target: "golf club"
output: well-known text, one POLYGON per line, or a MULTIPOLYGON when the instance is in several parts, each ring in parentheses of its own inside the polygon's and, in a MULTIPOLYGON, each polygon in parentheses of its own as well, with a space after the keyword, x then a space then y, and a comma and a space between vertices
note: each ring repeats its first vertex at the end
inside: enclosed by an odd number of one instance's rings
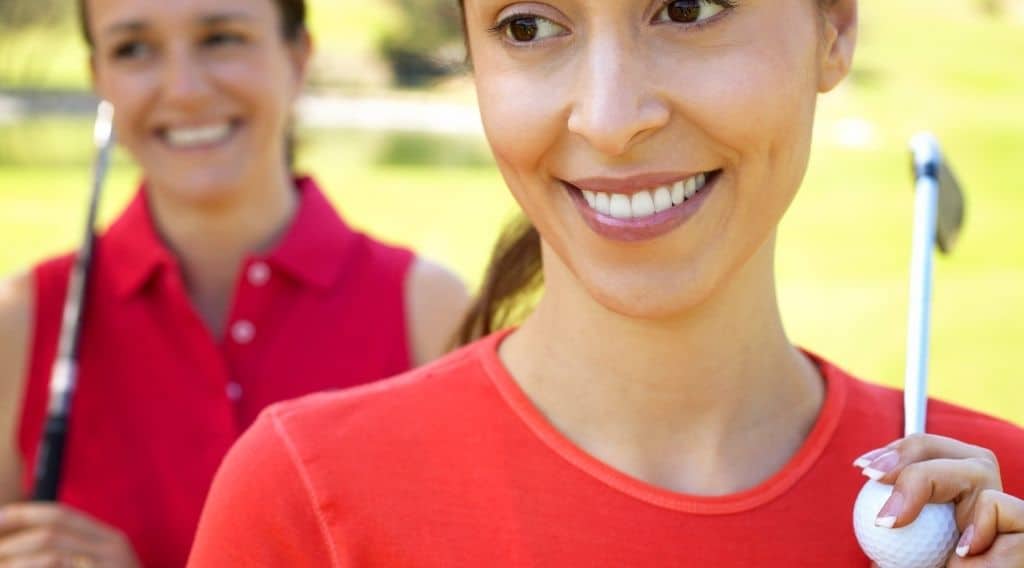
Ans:
POLYGON ((930 133, 922 133, 913 137, 910 143, 916 187, 913 242, 912 248, 904 403, 905 418, 904 436, 925 432, 930 316, 932 284, 933 247, 937 246, 942 253, 951 254, 964 220, 964 199, 960 186, 943 157, 937 140, 930 133))
MULTIPOLYGON (((929 132, 913 136, 910 142, 915 183, 915 205, 911 263, 907 349, 904 395, 904 436, 925 433, 927 406, 927 383, 930 312, 933 271, 933 246, 947 255, 952 251, 964 221, 964 198, 960 187, 943 157, 937 140, 929 132)), ((876 519, 883 505, 892 493, 893 487, 870 479, 859 494, 854 507, 854 526, 856 535, 863 551, 882 568, 938 568, 944 566, 959 537, 952 503, 926 505, 914 522, 898 529, 877 526, 876 519)))
POLYGON ((63 309, 57 355, 51 372, 50 391, 46 420, 37 455, 32 499, 39 501, 56 501, 60 483, 65 441, 68 429, 72 398, 76 387, 78 354, 82 325, 83 311, 94 250, 96 214, 102 187, 108 169, 115 140, 113 129, 114 107, 104 100, 99 104, 94 130, 94 141, 97 152, 84 237, 71 271, 68 289, 63 309))

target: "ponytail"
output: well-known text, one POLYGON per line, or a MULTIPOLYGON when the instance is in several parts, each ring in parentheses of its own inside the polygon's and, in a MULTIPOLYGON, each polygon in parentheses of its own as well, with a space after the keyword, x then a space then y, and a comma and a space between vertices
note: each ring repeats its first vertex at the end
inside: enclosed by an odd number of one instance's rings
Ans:
POLYGON ((542 284, 540 235, 527 219, 520 217, 506 227, 496 243, 482 286, 457 332, 455 340, 456 346, 465 345, 505 327, 519 323, 533 307, 533 301, 542 284))

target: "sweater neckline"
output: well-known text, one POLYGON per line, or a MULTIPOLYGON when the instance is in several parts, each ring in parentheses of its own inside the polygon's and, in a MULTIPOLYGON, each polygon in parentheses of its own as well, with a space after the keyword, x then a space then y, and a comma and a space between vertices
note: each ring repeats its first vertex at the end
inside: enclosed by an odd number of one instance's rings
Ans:
POLYGON ((826 390, 824 402, 813 427, 799 449, 781 469, 767 479, 752 488, 731 494, 714 496, 695 495, 672 491, 635 478, 616 469, 587 453, 555 428, 532 402, 509 372, 499 357, 498 350, 503 340, 513 333, 513 328, 493 334, 485 340, 477 352, 484 369, 503 399, 534 435, 538 437, 547 447, 577 469, 615 490, 638 500, 660 507, 692 514, 711 515, 727 515, 752 510, 772 501, 789 491, 821 458, 833 437, 839 424, 847 394, 846 376, 841 370, 813 353, 802 351, 816 367, 825 382, 826 390))

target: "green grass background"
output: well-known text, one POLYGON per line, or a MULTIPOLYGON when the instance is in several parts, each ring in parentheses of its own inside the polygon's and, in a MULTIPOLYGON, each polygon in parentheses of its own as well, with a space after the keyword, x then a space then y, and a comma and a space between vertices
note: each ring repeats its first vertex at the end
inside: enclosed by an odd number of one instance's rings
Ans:
MULTIPOLYGON (((927 128, 938 134, 968 194, 967 226, 954 256, 937 260, 934 300, 931 391, 934 395, 1024 424, 1024 239, 1019 231, 1024 207, 1024 69, 1024 24, 981 17, 963 2, 951 0, 862 1, 859 49, 852 80, 821 100, 815 147, 806 183, 781 228, 779 263, 780 293, 787 325, 794 340, 866 378, 895 386, 902 382, 912 199, 906 141, 917 129, 927 128), (837 143, 838 125, 853 117, 874 126, 866 147, 850 148, 837 143)), ((346 218, 387 240, 408 244, 451 265, 472 284, 479 281, 494 235, 515 209, 481 141, 336 131, 304 131, 303 168, 315 172, 346 218)), ((79 235, 89 176, 89 123, 47 119, 0 127, 0 273, 8 273, 75 244, 79 235)), ((82 55, 72 29, 0 40, 0 84, 75 88, 83 86, 82 55), (47 65, 26 64, 42 46, 47 46, 47 65)), ((392 20, 386 8, 347 0, 313 0, 314 27, 326 59, 372 53, 373 42, 392 20)), ((102 217, 108 221, 131 195, 137 174, 122 155, 108 182, 102 217)))

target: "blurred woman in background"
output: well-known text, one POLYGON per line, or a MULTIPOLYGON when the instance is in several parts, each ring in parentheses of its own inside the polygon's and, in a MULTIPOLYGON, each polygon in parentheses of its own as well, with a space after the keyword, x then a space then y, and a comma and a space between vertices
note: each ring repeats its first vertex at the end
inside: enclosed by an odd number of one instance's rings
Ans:
POLYGON ((868 566, 851 528, 851 510, 866 475, 897 487, 875 522, 890 529, 911 523, 926 502, 954 502, 963 538, 951 566, 1024 566, 1024 502, 1011 495, 1024 493, 1024 430, 947 403, 932 403, 928 430, 940 434, 901 439, 902 394, 856 379, 831 362, 796 348, 786 336, 775 292, 774 258, 777 226, 800 185, 808 163, 817 98, 837 86, 850 69, 857 29, 857 0, 464 0, 464 15, 483 123, 500 170, 531 224, 500 245, 464 334, 476 342, 436 363, 370 387, 312 396, 270 407, 228 455, 212 487, 189 564, 196 566, 695 566, 868 566), (542 296, 520 328, 492 333, 516 298, 542 279, 542 296))
POLYGON ((401 372, 440 355, 460 319, 467 298, 462 284, 450 272, 403 249, 385 245, 345 225, 312 178, 297 176, 291 168, 290 113, 306 77, 311 51, 304 0, 81 0, 80 7, 96 94, 114 104, 116 136, 140 165, 144 182, 134 200, 99 240, 86 306, 80 357, 80 379, 73 406, 59 505, 19 503, 30 490, 72 256, 46 261, 0 287, 0 505, 0 532, 0 564, 98 566, 182 566, 209 483, 226 449, 267 404, 320 390, 351 386, 401 372))

